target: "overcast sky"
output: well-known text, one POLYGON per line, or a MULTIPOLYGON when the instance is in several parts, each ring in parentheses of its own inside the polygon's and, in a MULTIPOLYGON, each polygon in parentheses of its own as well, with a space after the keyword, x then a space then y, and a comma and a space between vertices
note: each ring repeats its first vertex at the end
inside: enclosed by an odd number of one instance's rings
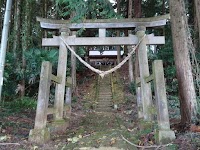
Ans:
POLYGON ((113 3, 117 0, 110 0, 111 3, 113 3))

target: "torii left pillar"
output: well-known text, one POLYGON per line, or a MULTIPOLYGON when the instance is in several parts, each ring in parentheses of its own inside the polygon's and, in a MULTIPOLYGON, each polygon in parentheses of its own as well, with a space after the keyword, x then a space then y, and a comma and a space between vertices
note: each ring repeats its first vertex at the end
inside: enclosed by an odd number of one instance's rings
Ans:
MULTIPOLYGON (((152 116, 151 112, 152 106, 152 98, 151 85, 150 83, 146 83, 145 78, 149 76, 149 69, 148 60, 146 44, 146 38, 143 40, 142 40, 139 46, 138 53, 139 66, 140 74, 141 88, 139 89, 140 95, 141 96, 140 99, 141 103, 143 106, 143 117, 145 121, 150 122, 152 121, 152 116)), ((138 40, 141 40, 145 35, 146 27, 142 26, 140 26, 136 28, 138 40)))
MULTIPOLYGON (((64 100, 66 81, 67 61, 67 49, 65 43, 60 39, 59 53, 58 64, 57 72, 57 76, 61 77, 61 84, 57 84, 56 86, 55 93, 55 98, 54 107, 55 109, 54 120, 50 127, 51 132, 60 132, 65 131, 68 126, 68 121, 64 120, 63 118, 64 104, 64 100)), ((63 28, 59 31, 61 32, 61 36, 69 36, 69 29, 63 28)))

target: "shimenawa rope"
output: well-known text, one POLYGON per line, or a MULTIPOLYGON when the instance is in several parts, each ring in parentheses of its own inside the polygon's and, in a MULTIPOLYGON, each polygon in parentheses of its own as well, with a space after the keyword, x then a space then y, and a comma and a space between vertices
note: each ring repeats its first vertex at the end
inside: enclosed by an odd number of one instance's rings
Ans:
POLYGON ((127 56, 123 61, 113 68, 110 68, 112 69, 106 71, 102 71, 93 67, 85 61, 78 55, 76 53, 69 45, 64 39, 61 35, 60 38, 67 47, 71 52, 72 53, 76 56, 78 60, 91 70, 94 72, 95 72, 101 76, 102 78, 106 75, 111 73, 122 67, 126 62, 127 61, 128 61, 134 52, 135 50, 140 44, 145 37, 147 35, 145 34, 140 40, 137 44, 133 49, 131 52, 129 52, 127 56))

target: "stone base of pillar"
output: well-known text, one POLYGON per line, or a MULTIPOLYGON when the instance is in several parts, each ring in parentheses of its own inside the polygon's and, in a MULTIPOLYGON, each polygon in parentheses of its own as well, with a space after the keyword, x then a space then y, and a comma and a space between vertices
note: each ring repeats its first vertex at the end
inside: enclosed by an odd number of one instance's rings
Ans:
POLYGON ((69 121, 67 120, 55 120, 49 124, 48 125, 49 128, 51 133, 56 133, 57 134, 61 133, 66 132, 67 127, 69 127, 69 121))
POLYGON ((138 109, 138 119, 143 119, 144 118, 143 114, 142 107, 139 106, 138 109))
POLYGON ((70 120, 71 114, 71 110, 72 110, 70 106, 66 105, 64 108, 64 112, 63 117, 66 122, 68 122, 69 118, 70 120))
POLYGON ((156 138, 156 143, 161 144, 167 144, 171 142, 176 138, 175 135, 174 131, 170 130, 158 130, 156 131, 156 135, 155 140, 156 138))
POLYGON ((31 142, 34 142, 39 144, 43 144, 50 140, 50 132, 49 128, 45 128, 43 129, 34 129, 30 130, 29 134, 29 138, 27 139, 31 142))

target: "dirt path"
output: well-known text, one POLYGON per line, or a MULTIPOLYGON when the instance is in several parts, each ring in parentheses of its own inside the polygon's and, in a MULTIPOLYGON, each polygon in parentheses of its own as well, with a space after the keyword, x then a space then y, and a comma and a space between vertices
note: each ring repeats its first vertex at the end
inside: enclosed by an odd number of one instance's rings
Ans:
MULTIPOLYGON (((72 104, 72 113, 69 128, 63 134, 57 135, 52 135, 50 141, 42 145, 28 142, 28 135, 31 128, 32 130, 34 125, 35 111, 33 110, 28 110, 20 112, 13 112, 13 110, 7 109, 0 106, 0 150, 137 150, 137 145, 145 147, 152 146, 156 149, 154 132, 155 126, 151 128, 142 128, 143 122, 137 119, 137 105, 134 97, 128 90, 129 82, 125 75, 121 74, 119 81, 116 75, 113 76, 115 91, 116 95, 113 99, 114 103, 118 106, 118 110, 113 110, 109 112, 98 112, 95 110, 96 106, 95 93, 96 86, 95 88, 96 77, 88 73, 88 75, 81 79, 82 84, 79 84, 79 91, 77 97, 74 98, 72 104), (122 136, 135 145, 128 144, 122 137, 122 136)), ((199 143, 200 135, 192 133, 176 133, 177 139, 167 147, 159 147, 159 149, 176 150, 180 149, 185 150, 195 150, 200 147, 199 143)), ((126 71, 129 69, 124 69, 122 70, 126 71)))
POLYGON ((121 135, 124 135, 129 134, 125 127, 123 123, 124 121, 120 119, 122 118, 117 117, 115 113, 113 112, 104 112, 106 113, 98 112, 91 112, 93 113, 89 113, 84 117, 83 117, 79 124, 79 127, 75 129, 77 130, 72 130, 67 133, 68 137, 67 139, 69 142, 67 146, 66 145, 66 149, 85 149, 83 148, 90 150, 96 149, 103 150, 103 148, 106 150, 105 147, 109 150, 114 150, 123 149, 125 150, 130 149, 134 149, 133 147, 131 148, 130 145, 125 142, 121 137, 121 135))

